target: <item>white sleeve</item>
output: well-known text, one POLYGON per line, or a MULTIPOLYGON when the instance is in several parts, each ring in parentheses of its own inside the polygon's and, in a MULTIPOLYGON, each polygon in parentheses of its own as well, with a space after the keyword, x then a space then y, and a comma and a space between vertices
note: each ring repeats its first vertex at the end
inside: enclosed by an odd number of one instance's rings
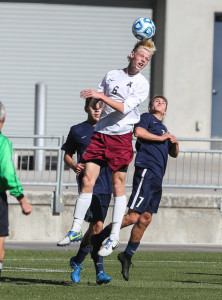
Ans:
POLYGON ((106 74, 100 83, 97 90, 99 92, 104 92, 105 94, 105 88, 106 84, 107 74, 106 74))
POLYGON ((133 110, 134 108, 138 106, 144 101, 145 101, 148 96, 149 92, 149 84, 147 80, 146 82, 144 82, 138 86, 126 100, 124 103, 124 110, 123 114, 126 114, 133 110))

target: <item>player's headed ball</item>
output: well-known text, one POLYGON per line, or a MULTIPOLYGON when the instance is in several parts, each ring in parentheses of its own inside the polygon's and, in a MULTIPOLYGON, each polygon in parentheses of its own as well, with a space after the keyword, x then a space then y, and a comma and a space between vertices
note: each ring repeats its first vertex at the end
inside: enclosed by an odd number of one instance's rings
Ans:
POLYGON ((153 21, 147 18, 139 18, 135 20, 132 26, 132 31, 135 37, 140 40, 146 40, 152 38, 155 34, 156 29, 155 25, 153 21))

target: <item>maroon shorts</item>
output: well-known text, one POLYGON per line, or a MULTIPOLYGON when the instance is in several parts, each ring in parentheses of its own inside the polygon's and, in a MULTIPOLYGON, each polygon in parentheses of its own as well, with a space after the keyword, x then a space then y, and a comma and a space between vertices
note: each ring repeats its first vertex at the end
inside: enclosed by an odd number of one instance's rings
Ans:
POLYGON ((82 158, 83 162, 94 160, 102 161, 104 165, 109 165, 114 172, 125 166, 128 166, 132 160, 134 154, 132 144, 132 132, 122 135, 108 135, 97 132, 94 132, 90 142, 82 158))

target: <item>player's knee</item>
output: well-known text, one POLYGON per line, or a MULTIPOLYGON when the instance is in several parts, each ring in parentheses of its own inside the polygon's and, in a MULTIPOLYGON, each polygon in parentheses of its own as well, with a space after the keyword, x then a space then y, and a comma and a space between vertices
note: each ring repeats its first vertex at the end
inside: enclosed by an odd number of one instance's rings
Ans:
POLYGON ((92 234, 98 234, 103 228, 103 222, 102 221, 98 221, 94 223, 93 226, 92 234))
POLYGON ((3 247, 0 251, 0 262, 2 262, 4 258, 5 252, 4 248, 3 247))
POLYGON ((82 178, 82 183, 84 187, 88 187, 93 188, 93 187, 95 183, 95 182, 90 176, 84 175, 83 180, 82 178))
POLYGON ((130 220, 131 222, 129 223, 133 224, 137 223, 138 220, 140 216, 139 214, 133 214, 130 216, 130 220))
POLYGON ((116 181, 118 182, 114 182, 113 185, 113 195, 116 196, 123 195, 124 193, 124 187, 121 181, 116 181))
POLYGON ((146 227, 151 223, 152 219, 152 214, 148 213, 144 213, 140 216, 139 221, 139 223, 144 226, 146 227))

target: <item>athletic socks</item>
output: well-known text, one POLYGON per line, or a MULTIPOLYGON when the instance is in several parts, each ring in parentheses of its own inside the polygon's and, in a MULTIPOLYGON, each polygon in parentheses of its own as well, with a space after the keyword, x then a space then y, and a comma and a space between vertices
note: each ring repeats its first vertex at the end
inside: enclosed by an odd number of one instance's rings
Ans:
POLYGON ((74 214, 74 218, 72 226, 71 231, 78 232, 81 230, 82 224, 86 213, 91 203, 92 195, 92 193, 80 193, 79 197, 77 198, 76 203, 74 214))
POLYGON ((111 232, 111 228, 107 225, 99 234, 99 238, 100 236, 101 240, 105 241, 104 240, 109 237, 111 232))
POLYGON ((96 260, 94 260, 95 270, 96 268, 96 273, 97 275, 100 271, 104 271, 103 261, 103 257, 98 256, 98 259, 96 260))
POLYGON ((0 278, 1 276, 2 266, 2 262, 0 262, 0 278))
POLYGON ((89 247, 81 246, 81 244, 77 254, 73 260, 74 260, 74 261, 77 265, 82 264, 82 263, 85 259, 86 257, 89 253, 91 248, 89 247))
POLYGON ((114 197, 114 205, 112 221, 112 227, 110 236, 110 240, 114 241, 119 240, 119 234, 122 222, 123 217, 125 213, 126 207, 126 195, 125 195, 118 197, 114 197))
POLYGON ((125 254, 130 256, 131 257, 133 256, 137 249, 140 243, 141 242, 133 242, 129 241, 127 246, 125 250, 125 254))

